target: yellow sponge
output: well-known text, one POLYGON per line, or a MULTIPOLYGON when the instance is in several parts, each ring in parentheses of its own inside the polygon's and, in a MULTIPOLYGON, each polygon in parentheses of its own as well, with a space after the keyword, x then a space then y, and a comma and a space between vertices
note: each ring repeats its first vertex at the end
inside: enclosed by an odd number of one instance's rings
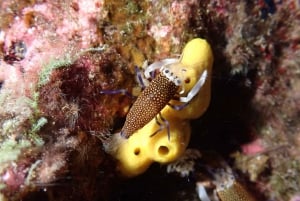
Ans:
MULTIPOLYGON (((176 111, 169 106, 166 106, 161 112, 162 116, 167 120, 170 126, 170 140, 168 137, 168 131, 165 127, 154 136, 150 136, 157 131, 160 127, 155 119, 152 120, 143 127, 137 131, 128 139, 123 139, 118 133, 111 144, 113 144, 114 150, 108 150, 119 162, 118 170, 125 176, 130 177, 138 175, 144 172, 153 162, 166 163, 174 161, 183 154, 189 142, 191 130, 189 120, 192 119, 197 118, 203 114, 209 105, 210 99, 210 79, 213 57, 211 49, 209 45, 205 40, 197 38, 190 41, 184 48, 180 62, 172 64, 170 70, 180 77, 183 81, 184 95, 185 97, 198 80, 202 73, 206 70, 208 75, 204 84, 198 93, 184 109, 176 111)), ((177 101, 172 100, 171 104, 176 105, 184 104, 177 101)))
POLYGON ((155 135, 151 137, 152 134, 156 132, 160 128, 154 119, 151 121, 142 128, 135 133, 128 139, 118 139, 120 142, 114 156, 118 159, 119 163, 119 169, 122 174, 128 177, 136 176, 142 173, 149 167, 151 163, 155 162, 166 163, 176 160, 178 156, 182 155, 186 148, 188 144, 190 137, 191 129, 188 121, 184 121, 176 119, 168 119, 170 126, 170 140, 168 140, 168 133, 166 128, 159 132, 155 135))
MULTIPOLYGON (((176 117, 182 119, 193 119, 198 118, 205 112, 209 105, 211 96, 211 74, 213 62, 213 54, 209 44, 206 40, 197 38, 188 42, 184 48, 182 53, 182 57, 180 63, 175 66, 178 70, 177 75, 182 75, 181 79, 184 80, 183 86, 184 92, 181 96, 186 96, 188 93, 196 83, 202 74, 205 69, 208 75, 204 84, 201 89, 188 105, 188 106, 178 112, 167 105, 162 111, 169 116, 176 117), (182 74, 178 71, 182 69, 186 70, 182 74)), ((173 105, 182 105, 183 103, 173 100, 170 103, 173 105)))

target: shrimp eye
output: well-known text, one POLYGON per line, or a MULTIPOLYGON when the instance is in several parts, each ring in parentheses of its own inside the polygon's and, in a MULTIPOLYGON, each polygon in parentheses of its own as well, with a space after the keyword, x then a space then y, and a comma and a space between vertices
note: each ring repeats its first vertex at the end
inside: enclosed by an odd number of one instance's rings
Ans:
POLYGON ((171 72, 167 69, 164 69, 164 74, 169 74, 171 72))
POLYGON ((175 78, 175 82, 174 80, 176 86, 180 86, 181 84, 181 80, 179 78, 175 78))

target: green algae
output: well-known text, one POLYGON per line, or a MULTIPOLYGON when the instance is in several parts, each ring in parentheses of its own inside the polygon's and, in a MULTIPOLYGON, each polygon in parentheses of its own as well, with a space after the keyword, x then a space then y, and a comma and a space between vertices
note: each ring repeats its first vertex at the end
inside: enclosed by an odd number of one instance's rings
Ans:
POLYGON ((1 164, 0 168, 0 172, 2 172, 5 167, 5 165, 4 164, 9 162, 17 160, 19 156, 22 152, 22 150, 31 146, 31 142, 28 140, 23 139, 19 140, 9 138, 0 143, 0 164, 1 164))
POLYGON ((70 54, 66 54, 64 58, 56 59, 49 60, 51 61, 43 67, 39 77, 38 86, 39 87, 43 86, 44 85, 50 81, 50 76, 53 71, 54 70, 63 66, 67 66, 71 64, 72 64, 73 59, 72 61, 71 56, 70 54))

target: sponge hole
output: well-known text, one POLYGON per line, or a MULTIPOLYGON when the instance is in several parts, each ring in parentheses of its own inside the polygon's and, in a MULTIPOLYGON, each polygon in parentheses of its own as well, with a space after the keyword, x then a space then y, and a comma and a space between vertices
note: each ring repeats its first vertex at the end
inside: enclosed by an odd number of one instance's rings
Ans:
POLYGON ((166 146, 160 146, 158 149, 158 154, 163 155, 167 155, 169 152, 169 148, 166 146))
POLYGON ((189 84, 191 80, 190 79, 188 76, 184 81, 186 84, 189 84))
POLYGON ((134 151, 134 155, 138 156, 139 155, 141 151, 140 148, 135 148, 134 151))

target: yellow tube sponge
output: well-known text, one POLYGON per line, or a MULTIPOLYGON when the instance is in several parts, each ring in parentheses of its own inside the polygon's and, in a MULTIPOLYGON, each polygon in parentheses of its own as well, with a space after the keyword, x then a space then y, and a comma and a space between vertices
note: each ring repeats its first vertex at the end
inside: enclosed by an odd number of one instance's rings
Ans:
MULTIPOLYGON (((117 150, 113 154, 119 162, 119 170, 122 175, 129 177, 135 176, 140 174, 144 172, 153 162, 166 163, 176 160, 179 156, 183 154, 189 142, 191 130, 190 127, 189 122, 176 119, 168 119, 170 126, 170 140, 168 140, 168 132, 166 128, 159 132, 155 135, 151 137, 152 134, 156 132, 160 127, 154 119, 140 129, 132 136, 128 140, 121 137, 117 137, 115 140, 119 141, 118 146, 117 150)), ((117 136, 121 136, 117 134, 117 136)))
MULTIPOLYGON (((187 121, 183 121, 178 119, 170 118, 168 116, 168 121, 170 125, 170 138, 168 138, 168 132, 166 128, 165 128, 160 132, 153 136, 148 140, 147 149, 148 154, 155 162, 164 163, 168 163, 175 160, 182 155, 186 148, 189 142, 190 138, 191 129, 190 128, 190 123, 187 121)), ((150 122, 153 127, 152 128, 152 133, 155 129, 159 129, 159 127, 155 119, 150 122)), ((144 129, 140 129, 137 133, 141 132, 142 133, 144 129)))
MULTIPOLYGON (((186 96, 188 93, 196 83, 204 70, 207 70, 207 76, 204 84, 198 93, 184 109, 177 111, 167 105, 162 111, 163 113, 168 114, 168 116, 176 117, 182 119, 193 119, 198 118, 205 112, 208 107, 210 102, 211 92, 211 74, 213 62, 213 56, 211 48, 208 42, 203 39, 197 38, 188 42, 184 48, 182 53, 182 57, 179 63, 172 66, 172 72, 179 71, 175 74, 182 75, 181 79, 184 80, 183 85, 184 93, 180 96, 186 96), (180 73, 183 68, 186 71, 180 73)), ((182 105, 183 103, 173 100, 170 103, 173 105, 182 105)))

